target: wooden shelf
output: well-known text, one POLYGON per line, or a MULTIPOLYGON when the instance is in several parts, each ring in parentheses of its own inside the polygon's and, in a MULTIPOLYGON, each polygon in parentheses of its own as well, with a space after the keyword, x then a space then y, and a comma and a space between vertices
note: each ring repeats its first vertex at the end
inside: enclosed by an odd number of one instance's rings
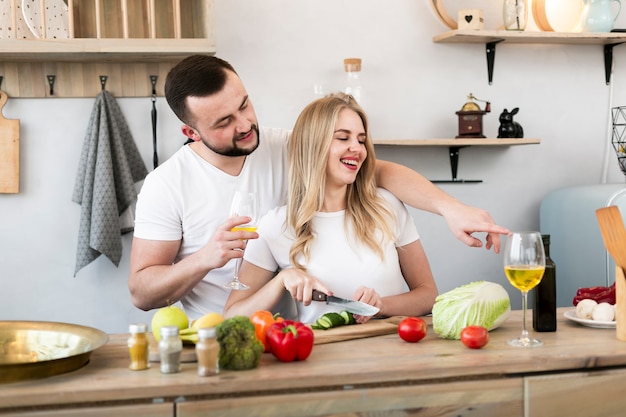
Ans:
POLYGON ((461 148, 472 146, 510 146, 534 144, 539 144, 541 139, 525 138, 514 139, 482 138, 473 138, 471 139, 378 139, 373 141, 375 146, 425 146, 434 147, 447 146, 449 150, 449 154, 452 176, 451 180, 430 180, 434 183, 479 183, 483 180, 465 180, 457 178, 459 152, 461 148))
POLYGON ((523 138, 515 139, 473 138, 471 139, 378 139, 373 141, 374 145, 383 146, 444 146, 455 147, 478 146, 506 146, 532 144, 539 144, 541 139, 531 139, 523 138))
POLYGON ((61 62, 153 62, 176 61, 193 54, 215 54, 216 46, 213 38, 166 39, 103 39, 75 38, 73 39, 52 39, 40 40, 36 39, 4 40, 0 41, 2 61, 17 62, 46 62, 50 61, 61 62))
POLYGON ((488 82, 492 85, 496 45, 502 42, 520 44, 555 44, 578 45, 604 45, 604 57, 605 79, 606 84, 610 84, 613 56, 613 47, 626 42, 626 32, 596 33, 568 33, 556 32, 506 31, 502 30, 486 31, 464 30, 454 30, 433 37, 433 41, 437 43, 485 43, 488 69, 488 82))
POLYGON ((552 32, 510 31, 499 30, 487 31, 463 30, 454 30, 435 36, 432 40, 437 43, 486 43, 504 41, 508 43, 529 44, 546 44, 597 45, 618 44, 626 42, 626 33, 619 33, 615 32, 607 33, 574 33, 552 32))

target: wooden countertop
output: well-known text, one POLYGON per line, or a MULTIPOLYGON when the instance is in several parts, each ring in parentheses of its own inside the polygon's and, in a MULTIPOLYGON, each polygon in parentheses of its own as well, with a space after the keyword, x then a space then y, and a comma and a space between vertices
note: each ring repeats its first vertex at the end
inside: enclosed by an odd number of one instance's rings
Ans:
MULTIPOLYGON (((615 329, 598 329, 581 326, 564 318, 563 313, 571 308, 560 308, 557 332, 534 334, 545 342, 542 347, 524 349, 509 346, 505 341, 521 333, 521 311, 514 311, 503 326, 491 332, 489 344, 480 350, 468 349, 458 341, 439 339, 430 326, 426 339, 414 344, 404 342, 395 334, 317 345, 308 359, 302 362, 280 363, 270 354, 264 354, 259 368, 247 371, 225 371, 214 377, 200 377, 196 375, 197 363, 183 363, 182 372, 175 374, 161 374, 156 363, 147 371, 128 371, 127 335, 112 335, 108 343, 93 353, 89 364, 79 370, 48 378, 0 385, 0 412, 25 410, 34 407, 88 406, 94 404, 116 405, 173 401, 181 396, 190 399, 207 399, 334 390, 352 388, 385 387, 399 385, 491 379, 574 370, 608 369, 614 367, 626 367, 626 343, 616 340, 615 329)), ((531 331, 532 320, 529 313, 528 326, 531 331)))

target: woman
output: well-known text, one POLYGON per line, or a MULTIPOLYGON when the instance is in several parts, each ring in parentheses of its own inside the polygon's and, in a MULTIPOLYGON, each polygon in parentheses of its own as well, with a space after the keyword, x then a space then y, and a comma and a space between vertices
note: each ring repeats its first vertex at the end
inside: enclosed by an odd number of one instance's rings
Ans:
MULTIPOLYGON (((250 315, 259 310, 272 310, 286 289, 296 301, 299 321, 311 323, 325 313, 339 309, 319 302, 311 302, 313 289, 332 295, 357 300, 380 308, 378 316, 408 315, 417 316, 429 313, 437 295, 437 288, 427 259, 411 217, 403 204, 387 191, 376 187, 374 176, 375 156, 365 113, 350 95, 336 94, 315 101, 307 106, 297 119, 289 144, 289 193, 286 206, 275 209, 264 216, 258 227, 259 239, 248 242, 239 280, 251 286, 249 291, 231 291, 224 310, 224 316, 250 315)), ((356 321, 363 324, 371 317, 355 316, 356 321)))

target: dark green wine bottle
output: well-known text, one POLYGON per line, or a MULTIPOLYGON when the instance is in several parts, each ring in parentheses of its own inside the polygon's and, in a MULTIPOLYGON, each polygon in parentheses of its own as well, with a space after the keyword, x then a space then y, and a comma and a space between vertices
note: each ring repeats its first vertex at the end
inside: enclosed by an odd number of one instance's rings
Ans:
POLYGON ((533 326, 534 330, 538 332, 551 332, 556 331, 557 326, 556 307, 556 265, 550 257, 550 235, 542 235, 545 252, 546 263, 545 268, 545 272, 541 281, 534 289, 533 326))

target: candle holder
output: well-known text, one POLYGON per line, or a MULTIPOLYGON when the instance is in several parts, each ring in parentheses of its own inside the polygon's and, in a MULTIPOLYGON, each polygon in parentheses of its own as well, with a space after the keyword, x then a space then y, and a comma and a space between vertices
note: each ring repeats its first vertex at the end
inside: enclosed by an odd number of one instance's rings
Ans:
POLYGON ((615 150, 621 171, 626 175, 626 106, 621 106, 612 108, 612 144, 615 150))

